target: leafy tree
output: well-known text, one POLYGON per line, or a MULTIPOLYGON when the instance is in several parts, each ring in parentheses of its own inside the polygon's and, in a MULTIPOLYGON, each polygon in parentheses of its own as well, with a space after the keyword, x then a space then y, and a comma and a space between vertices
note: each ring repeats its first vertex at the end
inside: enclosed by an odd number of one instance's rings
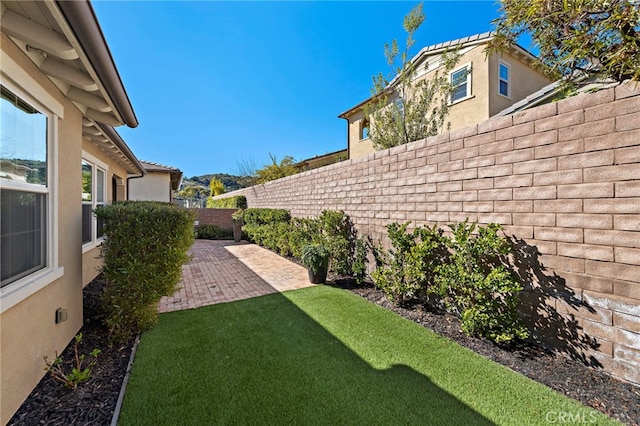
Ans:
POLYGON ((225 193, 225 187, 223 183, 223 182, 218 179, 214 178, 212 178, 209 184, 210 192, 210 196, 216 196, 225 193))
POLYGON ((262 168, 256 171, 256 182, 259 184, 278 179, 298 173, 298 169, 294 166, 295 162, 294 158, 290 156, 286 156, 278 163, 276 156, 269 154, 271 160, 271 164, 266 165, 262 168))
POLYGON ((458 52, 445 52, 441 58, 441 67, 429 78, 416 79, 417 64, 410 58, 409 53, 415 43, 414 35, 425 19, 421 2, 404 19, 404 28, 407 34, 404 50, 401 52, 396 39, 385 45, 385 56, 392 72, 386 77, 381 73, 373 77, 372 99, 363 109, 369 121, 366 125, 371 139, 376 149, 384 149, 421 139, 438 134, 450 126, 445 122, 449 111, 449 100, 453 89, 448 76, 459 60, 458 52))
POLYGON ((190 207, 194 201, 201 199, 202 197, 206 195, 206 189, 198 185, 186 185, 181 189, 177 192, 177 196, 187 201, 187 207, 190 207))
POLYGON ((577 78, 590 77, 601 79, 612 79, 619 82, 629 79, 640 81, 640 3, 636 0, 614 0, 606 1, 584 0, 501 0, 501 16, 495 20, 496 34, 490 45, 489 52, 499 51, 508 49, 520 35, 527 33, 531 35, 535 46, 539 49, 539 58, 537 64, 547 75, 554 79, 563 78, 566 86, 574 86, 577 78))

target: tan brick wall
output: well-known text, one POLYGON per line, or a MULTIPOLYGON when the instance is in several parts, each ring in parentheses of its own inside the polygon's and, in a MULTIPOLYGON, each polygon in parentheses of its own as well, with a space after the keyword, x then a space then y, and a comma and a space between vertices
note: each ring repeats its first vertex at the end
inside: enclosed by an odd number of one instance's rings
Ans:
POLYGON ((196 213, 196 220, 199 225, 207 224, 216 225, 222 228, 226 228, 231 229, 233 226, 233 220, 231 215, 239 209, 233 208, 229 209, 225 208, 199 208, 193 209, 196 213))
POLYGON ((622 85, 605 91, 582 95, 453 131, 446 134, 353 159, 225 195, 246 195, 249 207, 288 208, 294 216, 317 216, 323 209, 343 210, 350 215, 360 232, 384 241, 386 237, 385 225, 393 221, 412 221, 417 224, 445 224, 469 220, 480 223, 498 222, 503 225, 506 234, 515 238, 521 277, 527 288, 524 298, 529 304, 529 319, 537 335, 547 343, 634 383, 640 383, 640 86, 622 85), (541 337, 554 332, 556 337, 551 340, 541 337))

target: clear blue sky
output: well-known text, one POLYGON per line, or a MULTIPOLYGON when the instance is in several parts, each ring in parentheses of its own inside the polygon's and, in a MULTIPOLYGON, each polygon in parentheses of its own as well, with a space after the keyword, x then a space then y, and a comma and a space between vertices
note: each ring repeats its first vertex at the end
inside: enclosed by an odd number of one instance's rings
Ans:
MULTIPOLYGON (((370 96, 371 75, 389 71, 383 54, 384 44, 395 38, 404 43, 403 18, 418 2, 346 2, 332 1, 310 2, 126 1, 94 0, 93 5, 140 124, 136 129, 121 127, 117 129, 138 158, 180 168, 187 177, 210 173, 236 173, 239 162, 252 159, 259 168, 269 161, 269 152, 280 158, 290 155, 299 160, 346 148, 346 122, 336 116, 370 96)), ((492 1, 428 1, 423 4, 427 19, 417 34, 412 55, 424 46, 491 30, 491 21, 498 16, 498 5, 492 1)))

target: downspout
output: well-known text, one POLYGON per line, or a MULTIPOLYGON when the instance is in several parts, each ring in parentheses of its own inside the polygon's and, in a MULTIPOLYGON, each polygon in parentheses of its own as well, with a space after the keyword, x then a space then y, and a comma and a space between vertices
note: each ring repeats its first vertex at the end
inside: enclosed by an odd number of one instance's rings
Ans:
POLYGON ((350 124, 349 119, 343 116, 339 116, 338 118, 343 118, 347 123, 346 129, 347 131, 347 160, 351 159, 351 155, 350 134, 350 124))
POLYGON ((145 173, 139 174, 141 175, 135 176, 127 177, 126 183, 127 181, 126 188, 126 199, 129 200, 130 200, 129 195, 130 194, 129 189, 129 183, 131 179, 136 179, 144 177, 145 173))

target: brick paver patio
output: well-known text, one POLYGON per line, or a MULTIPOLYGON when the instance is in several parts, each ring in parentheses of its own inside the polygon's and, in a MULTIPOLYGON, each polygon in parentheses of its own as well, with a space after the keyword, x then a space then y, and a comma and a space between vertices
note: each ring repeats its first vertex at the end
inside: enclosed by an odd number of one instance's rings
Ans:
POLYGON ((310 286, 306 269, 292 262, 256 245, 244 242, 236 243, 228 241, 196 240, 190 251, 193 259, 183 267, 180 289, 171 297, 164 297, 159 304, 159 312, 167 312, 188 309, 219 303, 234 301, 267 294, 310 286))

